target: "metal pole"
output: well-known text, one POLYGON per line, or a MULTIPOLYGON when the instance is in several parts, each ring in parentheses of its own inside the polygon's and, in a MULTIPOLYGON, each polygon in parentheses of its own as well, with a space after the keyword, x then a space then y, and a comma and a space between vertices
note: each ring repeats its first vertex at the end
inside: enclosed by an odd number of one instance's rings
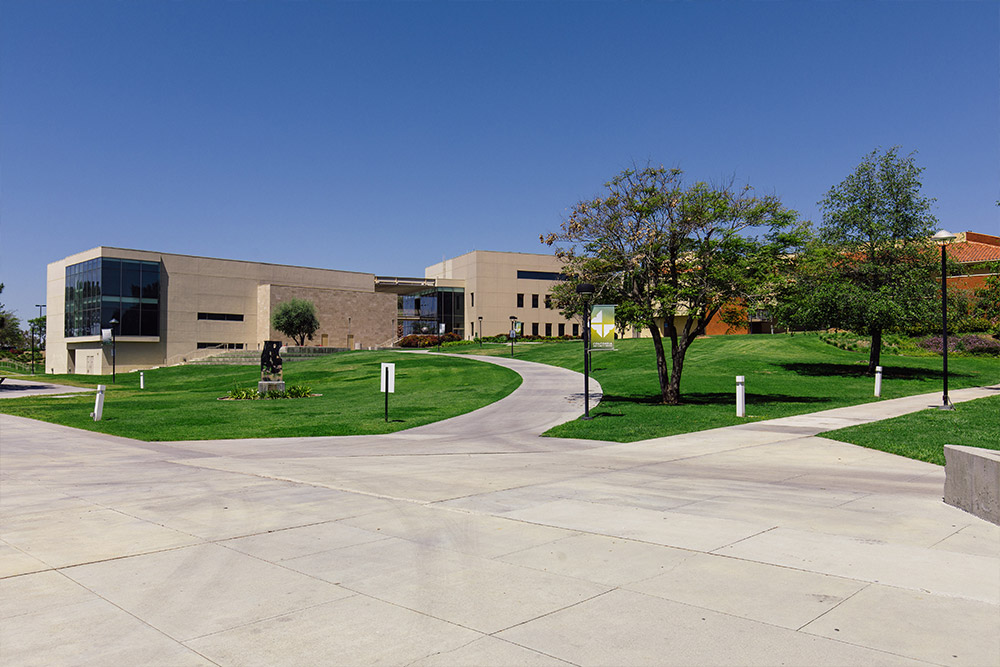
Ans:
POLYGON ((482 349, 483 343, 483 331, 482 327, 483 319, 482 317, 478 317, 479 327, 479 338, 480 346, 482 349))
POLYGON ((590 359, 590 343, 591 329, 589 319, 590 310, 589 306, 589 302, 585 301, 584 306, 584 376, 585 374, 584 392, 585 414, 581 419, 586 420, 592 419, 589 413, 589 381, 590 359))
POLYGON ((31 374, 34 375, 35 373, 35 355, 34 332, 34 323, 29 323, 30 334, 31 338, 31 374))
POLYGON ((112 350, 113 372, 113 384, 116 383, 116 336, 114 328, 112 328, 112 344, 113 342, 112 350))
POLYGON ((942 297, 942 336, 943 358, 943 399, 941 409, 954 409, 949 399, 948 392, 948 340, 947 317, 947 279, 946 256, 945 244, 941 244, 941 275, 942 297))
POLYGON ((388 415, 389 393, 389 369, 387 366, 385 369, 385 422, 388 423, 388 415))

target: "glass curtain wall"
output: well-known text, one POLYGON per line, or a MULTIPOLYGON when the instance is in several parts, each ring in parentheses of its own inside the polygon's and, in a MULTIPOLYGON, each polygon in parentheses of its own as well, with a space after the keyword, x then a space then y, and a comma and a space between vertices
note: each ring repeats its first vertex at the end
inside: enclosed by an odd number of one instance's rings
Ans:
POLYGON ((159 336, 160 264, 156 262, 125 260, 103 257, 66 267, 66 280, 65 336, 70 337, 100 335, 102 328, 112 328, 110 321, 115 318, 119 323, 115 328, 115 336, 159 336))
POLYGON ((419 334, 435 335, 439 333, 443 324, 443 333, 452 332, 464 338, 464 288, 437 288, 408 295, 401 295, 398 299, 398 323, 400 336, 419 334))

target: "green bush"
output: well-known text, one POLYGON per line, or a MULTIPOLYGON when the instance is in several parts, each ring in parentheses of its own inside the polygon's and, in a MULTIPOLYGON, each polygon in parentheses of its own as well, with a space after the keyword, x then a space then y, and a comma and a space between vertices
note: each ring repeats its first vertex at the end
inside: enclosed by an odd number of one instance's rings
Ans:
POLYGON ((256 388, 245 388, 236 386, 227 393, 227 398, 235 400, 255 400, 266 399, 303 398, 308 397, 312 395, 312 388, 307 386, 292 385, 287 387, 285 391, 271 390, 261 395, 256 388))

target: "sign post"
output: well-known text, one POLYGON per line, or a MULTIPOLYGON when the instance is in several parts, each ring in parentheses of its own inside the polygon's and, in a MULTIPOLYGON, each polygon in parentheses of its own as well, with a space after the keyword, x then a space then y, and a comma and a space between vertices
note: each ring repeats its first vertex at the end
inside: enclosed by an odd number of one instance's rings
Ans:
POLYGON ((737 391, 736 400, 736 409, 738 417, 745 417, 745 376, 736 376, 737 391))
POLYGON ((388 422, 389 393, 394 393, 394 386, 395 364, 382 362, 381 367, 381 371, 380 375, 381 383, 381 390, 385 396, 385 422, 388 422))

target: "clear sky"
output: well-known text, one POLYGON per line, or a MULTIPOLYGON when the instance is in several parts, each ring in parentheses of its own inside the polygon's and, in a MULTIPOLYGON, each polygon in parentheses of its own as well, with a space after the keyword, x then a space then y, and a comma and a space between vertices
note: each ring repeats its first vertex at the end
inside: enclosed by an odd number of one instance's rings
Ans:
POLYGON ((537 236, 556 229, 572 203, 596 195, 605 181, 634 162, 680 167, 690 181, 736 179, 778 196, 804 218, 820 221, 816 202, 877 146, 914 151, 942 228, 1000 234, 1000 5, 996 2, 676 2, 356 3, 291 1, 163 0, 0 0, 0 281, 7 284, 1 300, 25 319, 45 300, 45 264, 98 245, 422 277, 424 266, 476 249, 546 253, 537 236))

